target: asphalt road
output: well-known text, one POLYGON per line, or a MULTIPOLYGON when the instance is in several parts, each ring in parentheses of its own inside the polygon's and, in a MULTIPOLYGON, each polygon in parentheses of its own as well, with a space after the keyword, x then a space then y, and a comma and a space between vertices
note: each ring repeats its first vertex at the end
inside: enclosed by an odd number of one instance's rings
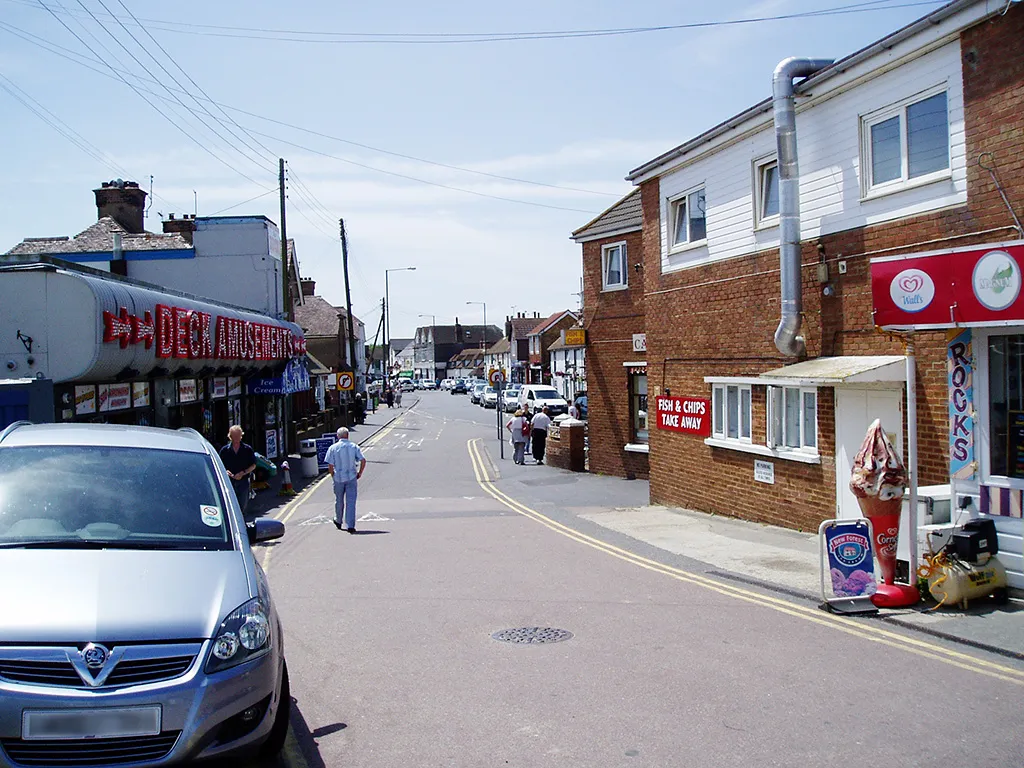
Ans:
POLYGON ((368 441, 366 473, 360 484, 357 536, 337 531, 331 523, 334 494, 324 481, 275 515, 287 521, 287 535, 261 553, 283 619, 294 702, 292 735, 280 765, 376 768, 403 766, 708 766, 957 765, 1024 766, 1024 673, 996 657, 935 643, 924 636, 838 619, 795 601, 718 580, 644 550, 632 540, 590 528, 544 498, 551 483, 577 483, 582 504, 599 505, 631 491, 624 481, 579 476, 499 459, 495 414, 445 392, 425 392, 398 420, 368 441), (573 636, 557 643, 514 645, 491 638, 501 630, 533 627, 565 630, 573 636))

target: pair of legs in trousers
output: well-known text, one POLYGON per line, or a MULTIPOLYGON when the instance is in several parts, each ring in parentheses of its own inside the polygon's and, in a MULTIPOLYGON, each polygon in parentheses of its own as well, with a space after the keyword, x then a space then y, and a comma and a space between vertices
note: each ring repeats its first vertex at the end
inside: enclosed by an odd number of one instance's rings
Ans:
POLYGON ((357 499, 357 480, 354 478, 346 481, 334 481, 334 489, 336 500, 335 520, 343 528, 350 530, 355 530, 355 511, 357 499))
POLYGON ((526 446, 526 441, 513 441, 514 449, 514 463, 523 465, 526 446))
POLYGON ((543 463, 545 453, 547 430, 534 429, 531 434, 532 440, 532 454, 537 463, 543 463))

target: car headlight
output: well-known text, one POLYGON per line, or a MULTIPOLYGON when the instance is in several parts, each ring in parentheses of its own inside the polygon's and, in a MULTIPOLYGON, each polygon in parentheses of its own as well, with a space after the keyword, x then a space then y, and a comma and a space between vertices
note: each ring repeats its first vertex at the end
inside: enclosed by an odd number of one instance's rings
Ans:
POLYGON ((215 634, 206 668, 207 673, 221 671, 259 656, 268 651, 271 646, 271 635, 269 618, 264 600, 258 597, 248 601, 230 613, 224 620, 215 634))

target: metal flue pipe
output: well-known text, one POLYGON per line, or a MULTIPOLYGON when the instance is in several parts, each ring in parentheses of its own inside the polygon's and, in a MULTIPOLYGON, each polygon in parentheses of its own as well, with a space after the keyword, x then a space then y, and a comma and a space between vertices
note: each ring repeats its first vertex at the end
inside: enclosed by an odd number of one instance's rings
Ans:
POLYGON ((773 73, 773 109, 777 148, 777 164, 779 175, 780 222, 781 317, 775 335, 775 343, 780 352, 789 356, 802 356, 806 351, 804 339, 800 334, 802 319, 801 248, 799 200, 799 177, 793 79, 807 77, 832 64, 833 60, 791 57, 780 62, 773 73))

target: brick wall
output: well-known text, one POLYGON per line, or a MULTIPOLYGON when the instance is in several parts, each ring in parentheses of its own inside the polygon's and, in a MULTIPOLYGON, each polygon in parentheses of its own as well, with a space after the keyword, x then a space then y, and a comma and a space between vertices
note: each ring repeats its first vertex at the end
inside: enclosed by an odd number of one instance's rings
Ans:
POLYGON ((632 265, 643 262, 643 234, 639 231, 624 235, 583 243, 584 313, 583 323, 587 333, 586 362, 589 438, 589 467, 591 472, 626 477, 648 478, 648 455, 625 452, 624 446, 631 441, 630 410, 627 373, 622 362, 645 359, 643 353, 632 353, 632 334, 645 332, 643 274, 635 272, 632 265), (602 291, 601 249, 603 245, 626 241, 627 290, 602 291))
MULTIPOLYGON (((850 230, 803 243, 804 334, 809 356, 904 354, 902 340, 874 330, 869 272, 870 256, 917 252, 1016 238, 1012 230, 975 234, 1014 223, 987 171, 977 165, 978 156, 989 151, 1009 199, 1020 207, 1024 192, 1024 7, 1012 6, 1006 15, 977 26, 963 35, 968 181, 968 205, 881 225, 850 230), (829 264, 834 296, 824 297, 816 268, 822 257, 829 264), (845 260, 848 272, 839 276, 836 261, 845 260)), ((635 281, 626 296, 600 295, 601 305, 592 304, 596 286, 584 284, 589 308, 601 321, 587 317, 601 332, 592 331, 587 349, 591 412, 597 404, 627 409, 624 371, 612 370, 614 358, 628 359, 629 332, 647 332, 649 392, 652 397, 670 387, 674 395, 711 396, 704 376, 752 376, 796 361, 780 356, 772 341, 779 318, 779 254, 773 250, 668 274, 661 273, 659 181, 655 179, 641 185, 644 219, 642 238, 644 296, 642 301, 635 281), (621 345, 607 344, 607 350, 594 342, 599 339, 622 339, 621 345), (631 315, 642 307, 647 321, 631 315)), ((818 389, 819 465, 776 460, 774 486, 753 481, 754 455, 706 446, 702 439, 652 428, 650 461, 651 501, 811 530, 834 513, 836 484, 834 390, 818 389)), ((948 483, 948 414, 944 332, 916 333, 919 459, 919 484, 948 483)), ((597 441, 591 415, 591 468, 622 468, 622 457, 596 443, 623 443, 628 420, 603 418, 596 431, 612 439, 597 441)), ((765 391, 753 388, 753 428, 756 442, 764 442, 765 391)), ((589 250, 585 244, 585 262, 600 261, 600 247, 589 250)))

